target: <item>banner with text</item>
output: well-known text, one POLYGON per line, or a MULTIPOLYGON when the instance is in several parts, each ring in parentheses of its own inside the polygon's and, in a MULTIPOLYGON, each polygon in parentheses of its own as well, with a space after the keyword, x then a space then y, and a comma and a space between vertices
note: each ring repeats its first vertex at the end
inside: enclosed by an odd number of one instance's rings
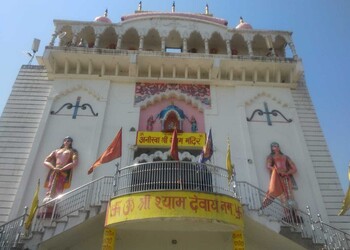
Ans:
POLYGON ((201 218, 219 221, 237 226, 241 228, 243 227, 243 210, 241 204, 237 199, 224 195, 200 193, 196 192, 178 191, 159 191, 153 192, 137 193, 114 198, 110 200, 107 210, 105 224, 106 226, 121 222, 143 219, 156 218, 201 218))
MULTIPOLYGON (((170 147, 171 142, 172 138, 172 133, 157 132, 145 131, 138 131, 136 141, 136 145, 140 147, 170 147)), ((183 148, 196 148, 200 149, 204 146, 206 138, 206 133, 177 133, 178 141, 178 147, 183 148)))

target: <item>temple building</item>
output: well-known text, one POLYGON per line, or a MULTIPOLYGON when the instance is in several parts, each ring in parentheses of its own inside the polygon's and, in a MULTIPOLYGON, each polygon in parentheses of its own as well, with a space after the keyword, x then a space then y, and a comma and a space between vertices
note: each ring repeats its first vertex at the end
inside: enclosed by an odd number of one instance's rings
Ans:
POLYGON ((275 30, 258 30, 241 17, 237 16, 237 24, 230 26, 226 20, 212 15, 207 4, 203 14, 177 12, 174 2, 169 12, 145 11, 140 1, 135 12, 121 17, 119 21, 111 20, 107 9, 103 15, 87 21, 69 20, 54 20, 53 34, 42 55, 37 57, 38 65, 22 65, 0 120, 0 249, 150 249, 154 250, 181 249, 350 249, 350 215, 338 216, 344 195, 306 85, 302 62, 293 43, 292 32, 275 30), (31 212, 33 197, 39 201, 36 211, 31 212))

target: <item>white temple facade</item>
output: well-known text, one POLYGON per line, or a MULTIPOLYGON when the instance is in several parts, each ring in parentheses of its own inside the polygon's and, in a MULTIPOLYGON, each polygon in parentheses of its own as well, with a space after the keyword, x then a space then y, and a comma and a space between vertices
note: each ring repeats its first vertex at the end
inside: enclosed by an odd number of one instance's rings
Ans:
POLYGON ((350 216, 337 216, 342 204, 344 194, 307 89, 302 62, 296 51, 290 31, 257 30, 241 18, 237 26, 231 28, 226 20, 212 16, 207 6, 205 14, 177 13, 174 5, 171 12, 143 11, 141 2, 135 13, 121 17, 121 22, 111 22, 107 12, 93 21, 54 20, 52 39, 38 59, 39 65, 26 65, 22 66, 0 120, 0 243, 1 249, 205 249, 319 249, 350 249, 350 216), (120 147, 118 157, 99 166, 89 175, 89 168, 115 139, 118 132, 120 136, 113 148, 120 147), (39 180, 39 207, 28 229, 21 225, 29 213, 24 207, 30 207, 39 180), (52 174, 44 161, 59 165, 59 161, 73 163, 76 159, 78 164, 68 171, 52 174), (206 145, 209 130, 212 137, 212 153, 207 161, 199 163, 202 150, 206 145), (170 150, 175 127, 178 139, 178 162, 172 159, 170 150), (59 150, 67 135, 73 139, 72 146, 78 152, 59 150), (282 154, 269 163, 272 142, 277 142, 282 154), (267 167, 283 169, 283 163, 286 173, 276 175, 276 182, 272 181, 273 172, 267 167), (234 170, 232 176, 227 169, 228 144, 234 170), (271 195, 273 187, 280 191, 277 197, 267 196, 268 189, 271 195), (54 159, 48 157, 54 151, 54 159), (295 164, 296 172, 291 170, 295 164))

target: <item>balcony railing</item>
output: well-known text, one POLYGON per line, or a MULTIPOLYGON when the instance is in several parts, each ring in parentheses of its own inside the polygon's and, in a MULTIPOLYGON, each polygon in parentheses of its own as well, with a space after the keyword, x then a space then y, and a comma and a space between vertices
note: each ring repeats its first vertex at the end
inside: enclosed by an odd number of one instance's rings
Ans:
POLYGON ((295 232, 299 232, 303 238, 311 238, 314 244, 323 244, 325 249, 350 249, 350 235, 323 222, 321 216, 318 214, 316 218, 313 217, 310 208, 306 207, 307 211, 305 212, 297 208, 295 204, 283 205, 279 199, 266 199, 266 192, 246 182, 237 182, 237 191, 241 204, 248 207, 249 210, 256 210, 261 215, 270 217, 284 225, 288 226, 295 232))
POLYGON ((213 193, 223 194, 235 197, 234 185, 229 185, 227 173, 227 170, 217 166, 206 164, 188 162, 166 161, 147 163, 132 165, 119 170, 116 176, 116 184, 115 195, 117 196, 140 191, 163 190, 182 190, 199 191, 213 193))
POLYGON ((79 50, 79 53, 90 54, 118 55, 125 56, 136 54, 150 56, 165 56, 175 58, 183 58, 184 56, 188 58, 193 58, 198 59, 196 58, 206 59, 219 58, 217 57, 228 59, 236 60, 240 61, 245 60, 251 60, 263 62, 277 62, 292 63, 300 60, 296 58, 282 57, 257 56, 243 55, 237 55, 217 54, 195 53, 188 53, 190 52, 182 53, 173 53, 158 51, 150 51, 142 50, 144 51, 136 50, 117 49, 95 48, 89 48, 72 46, 66 47, 68 46, 46 46, 46 50, 57 51, 71 52, 75 53, 79 50))
MULTIPOLYGON (((58 220, 79 210, 88 210, 94 206, 98 206, 105 202, 109 201, 111 197, 140 192, 162 190, 186 190, 200 192, 224 194, 239 199, 242 205, 251 211, 256 211, 259 215, 269 217, 291 228, 292 231, 300 233, 302 237, 312 239, 314 243, 323 244, 326 249, 350 249, 350 235, 324 223, 320 216, 312 217, 310 209, 307 207, 307 212, 301 211, 292 204, 286 206, 277 199, 265 201, 266 192, 246 182, 240 182, 228 181, 227 170, 217 166, 190 162, 166 161, 132 165, 117 170, 116 175, 103 177, 64 194, 40 206, 36 216, 33 221, 31 231, 43 231, 45 226, 50 226, 58 220)), ((24 215, 16 219, 0 226, 0 246, 4 249, 15 246, 18 241, 20 233, 24 233, 23 228, 24 215)))
POLYGON ((0 226, 0 249, 5 250, 10 249, 8 250, 12 249, 17 246, 18 242, 19 242, 27 212, 27 208, 25 208, 24 214, 15 219, 8 222, 0 226))

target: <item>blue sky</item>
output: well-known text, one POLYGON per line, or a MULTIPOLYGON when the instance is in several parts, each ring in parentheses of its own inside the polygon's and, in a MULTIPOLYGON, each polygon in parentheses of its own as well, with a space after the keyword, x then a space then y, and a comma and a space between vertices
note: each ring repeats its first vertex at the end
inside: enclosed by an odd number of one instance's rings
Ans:
MULTIPOLYGON (((350 79, 346 76, 350 71, 350 49, 348 48, 350 40, 350 0, 243 0, 239 1, 231 0, 176 0, 176 12, 185 12, 204 13, 205 3, 209 4, 210 12, 216 16, 228 20, 230 28, 237 26, 240 15, 256 29, 293 31, 293 39, 298 55, 302 58, 307 83, 322 129, 327 141, 329 149, 344 190, 348 188, 347 169, 350 159, 350 97, 350 79)), ((121 16, 132 13, 136 10, 139 0, 97 0, 63 0, 52 2, 41 0, 30 1, 16 0, 2 2, 0 10, 0 43, 2 59, 0 63, 1 72, 0 77, 0 113, 3 110, 18 72, 22 64, 27 64, 30 58, 23 52, 30 51, 33 39, 37 38, 41 40, 41 45, 37 54, 41 55, 45 47, 49 42, 54 31, 53 19, 76 20, 89 21, 102 14, 107 7, 109 11, 109 17, 114 23, 119 22, 121 16)), ((171 11, 172 0, 143 0, 143 10, 171 11)))

